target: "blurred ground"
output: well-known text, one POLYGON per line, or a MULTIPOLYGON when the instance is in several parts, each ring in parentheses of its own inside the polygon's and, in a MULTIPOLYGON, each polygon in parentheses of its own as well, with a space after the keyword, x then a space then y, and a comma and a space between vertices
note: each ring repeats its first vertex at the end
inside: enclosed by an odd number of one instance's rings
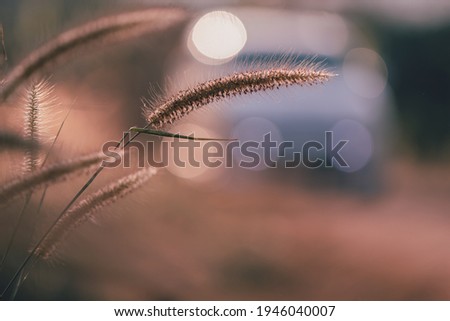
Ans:
POLYGON ((447 165, 425 166, 398 159, 389 166, 389 192, 370 199, 358 198, 347 194, 310 192, 307 187, 295 187, 278 184, 211 186, 194 186, 162 172, 143 190, 104 211, 108 218, 101 221, 100 225, 81 229, 53 264, 41 263, 27 282, 20 299, 147 299, 218 300, 222 299, 243 300, 315 300, 413 300, 434 299, 445 300, 450 298, 450 220, 448 216, 450 181, 450 169, 447 165))

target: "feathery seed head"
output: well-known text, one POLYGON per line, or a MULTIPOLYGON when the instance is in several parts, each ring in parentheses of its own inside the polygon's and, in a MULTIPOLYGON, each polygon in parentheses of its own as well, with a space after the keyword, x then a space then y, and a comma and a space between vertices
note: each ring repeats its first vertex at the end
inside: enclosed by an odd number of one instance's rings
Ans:
POLYGON ((101 209, 113 203, 134 191, 140 187, 157 172, 155 168, 145 168, 118 180, 108 185, 75 204, 69 211, 64 214, 49 232, 45 236, 36 249, 34 254, 47 260, 55 251, 60 241, 66 237, 66 235, 85 222, 94 219, 94 214, 98 213, 101 209))
POLYGON ((335 75, 311 63, 303 63, 297 66, 289 67, 288 65, 257 70, 238 72, 201 83, 189 89, 180 91, 173 96, 163 101, 155 107, 151 107, 147 101, 144 105, 144 114, 148 123, 155 129, 159 129, 180 119, 193 111, 213 102, 222 100, 242 95, 297 85, 313 85, 325 82, 335 75))
POLYGON ((65 162, 47 166, 41 169, 38 169, 32 173, 10 180, 12 181, 7 182, 0 187, 0 203, 7 203, 22 195, 27 192, 31 191, 42 186, 62 181, 66 179, 72 174, 99 164, 106 156, 102 153, 93 154, 73 159, 65 162))
MULTIPOLYGON (((25 99, 24 126, 24 139, 25 139, 37 145, 42 143, 42 134, 44 127, 48 121, 46 116, 49 108, 54 102, 54 98, 52 97, 53 87, 46 81, 40 81, 38 82, 33 82, 27 91, 25 99)), ((39 152, 35 149, 31 149, 26 152, 24 159, 24 172, 27 173, 34 171, 38 167, 39 159, 39 152)))
POLYGON ((188 14, 183 10, 179 8, 153 8, 135 12, 123 13, 107 17, 100 18, 64 32, 35 50, 6 75, 4 84, 0 89, 0 101, 4 101, 25 81, 37 74, 42 74, 50 65, 54 65, 63 61, 81 49, 112 43, 116 43, 136 37, 147 33, 152 34, 156 34, 173 26, 184 23, 188 18, 188 14))

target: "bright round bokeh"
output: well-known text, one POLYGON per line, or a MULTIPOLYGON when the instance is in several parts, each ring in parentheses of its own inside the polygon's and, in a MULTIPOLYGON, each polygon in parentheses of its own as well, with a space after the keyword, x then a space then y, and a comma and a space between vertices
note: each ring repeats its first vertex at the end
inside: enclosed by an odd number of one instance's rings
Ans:
POLYGON ((246 43, 247 39, 247 33, 244 25, 240 19, 232 13, 224 11, 212 11, 202 16, 195 24, 191 32, 188 42, 188 47, 195 58, 200 61, 204 62, 209 59, 213 63, 226 62, 240 52, 246 43))
POLYGON ((345 57, 343 67, 343 76, 348 88, 359 96, 370 99, 379 97, 384 91, 387 85, 388 71, 386 64, 381 56, 373 50, 366 48, 355 48, 348 52, 345 57))
MULTIPOLYGON (((199 183, 209 181, 219 176, 224 168, 220 167, 209 167, 205 164, 204 159, 205 144, 212 144, 208 141, 196 141, 198 142, 188 141, 199 146, 195 147, 191 147, 193 154, 189 156, 189 151, 186 145, 187 140, 182 140, 185 147, 180 148, 176 151, 172 148, 169 148, 168 157, 168 168, 169 172, 178 177, 199 183), (175 163, 175 157, 185 164, 184 166, 180 166, 175 163), (189 160, 193 155, 193 160, 196 164, 198 161, 198 166, 189 160)), ((184 123, 173 127, 171 130, 174 133, 180 133, 186 135, 191 135, 195 137, 220 137, 219 134, 209 129, 207 129, 201 126, 189 123, 184 123)), ((218 160, 224 162, 224 155, 223 157, 213 158, 210 160, 213 162, 218 160)), ((173 142, 172 138, 164 140, 169 142, 173 142)), ((210 148, 210 152, 214 152, 210 148)))

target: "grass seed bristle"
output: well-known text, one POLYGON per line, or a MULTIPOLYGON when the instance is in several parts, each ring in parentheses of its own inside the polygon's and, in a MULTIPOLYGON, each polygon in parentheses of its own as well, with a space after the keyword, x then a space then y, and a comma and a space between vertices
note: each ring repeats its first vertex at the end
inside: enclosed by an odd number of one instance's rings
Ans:
POLYGON ((189 89, 182 90, 164 101, 155 107, 148 104, 144 104, 144 114, 148 123, 152 128, 159 129, 180 119, 193 111, 211 103, 241 95, 245 95, 253 93, 297 85, 302 86, 323 83, 335 75, 313 64, 304 63, 294 67, 280 67, 255 70, 234 73, 228 76, 221 77, 201 83, 189 89))
POLYGON ((0 90, 0 100, 6 100, 18 87, 32 76, 44 71, 50 65, 54 65, 61 62, 71 54, 75 53, 80 49, 92 46, 99 47, 106 44, 115 43, 137 37, 146 33, 155 33, 166 30, 175 25, 182 23, 187 20, 188 14, 183 10, 179 8, 153 8, 135 12, 124 13, 98 19, 62 33, 32 52, 6 75, 4 83, 0 90))
POLYGON ((13 179, 10 181, 3 184, 0 189, 0 204, 9 202, 26 193, 43 186, 63 181, 69 177, 72 174, 99 164, 105 157, 103 153, 97 153, 77 158, 68 161, 47 166, 41 169, 38 169, 32 173, 13 179))
POLYGON ((82 224, 89 220, 94 220, 94 214, 98 213, 103 208, 113 203, 129 194, 137 189, 150 179, 156 172, 156 168, 145 168, 118 180, 95 192, 76 204, 57 221, 53 228, 51 228, 35 250, 33 255, 46 259, 52 256, 58 245, 69 233, 82 224))

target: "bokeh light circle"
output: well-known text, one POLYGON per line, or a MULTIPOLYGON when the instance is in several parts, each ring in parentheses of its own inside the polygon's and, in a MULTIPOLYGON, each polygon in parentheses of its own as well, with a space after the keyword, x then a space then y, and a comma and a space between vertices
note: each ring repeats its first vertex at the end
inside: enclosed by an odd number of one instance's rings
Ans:
POLYGON ((205 63, 205 58, 218 62, 227 61, 240 52, 246 43, 247 39, 247 33, 244 25, 240 19, 235 15, 229 12, 223 11, 212 11, 202 16, 195 24, 191 32, 188 43, 188 47, 195 58, 205 63))
POLYGON ((376 98, 382 94, 387 84, 388 70, 383 58, 376 51, 366 48, 355 48, 348 52, 345 57, 343 67, 343 73, 344 79, 349 89, 356 93, 358 95, 365 98, 376 98))

